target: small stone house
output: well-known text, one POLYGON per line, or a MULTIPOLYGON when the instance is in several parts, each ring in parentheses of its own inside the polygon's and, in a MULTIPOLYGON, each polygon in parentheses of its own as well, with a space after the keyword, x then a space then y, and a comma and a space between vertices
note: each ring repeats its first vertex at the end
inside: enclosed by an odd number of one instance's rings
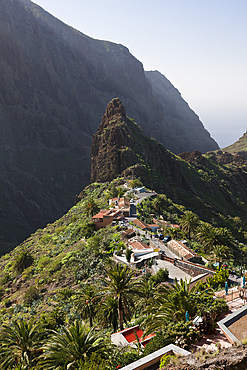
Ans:
POLYGON ((186 261, 192 262, 195 263, 202 263, 202 257, 194 252, 194 251, 181 242, 176 240, 172 240, 167 243, 168 248, 175 254, 180 258, 186 261))

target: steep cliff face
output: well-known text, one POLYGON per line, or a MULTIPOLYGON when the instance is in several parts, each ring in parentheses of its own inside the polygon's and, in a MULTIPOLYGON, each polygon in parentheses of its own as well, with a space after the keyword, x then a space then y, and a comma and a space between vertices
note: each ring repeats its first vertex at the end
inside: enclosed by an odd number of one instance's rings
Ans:
MULTIPOLYGON (((146 77, 141 63, 132 56, 126 47, 105 41, 94 40, 64 24, 28 0, 0 0, 0 156, 1 160, 0 221, 1 235, 5 240, 16 243, 27 237, 29 233, 60 216, 73 202, 74 195, 90 182, 90 152, 92 135, 96 131, 107 104, 113 97, 119 96, 128 110, 128 114, 136 120, 146 134, 154 137, 161 141, 167 137, 160 132, 169 131, 169 139, 166 143, 168 148, 177 152, 188 150, 192 147, 191 142, 191 130, 188 131, 187 140, 180 140, 181 132, 168 130, 167 122, 171 127, 177 118, 164 111, 164 103, 157 97, 152 80, 146 77)), ((217 149, 217 144, 211 139, 209 146, 199 146, 209 134, 201 128, 202 139, 194 149, 202 150, 217 149)), ((191 122, 183 121, 186 127, 191 122)))
POLYGON ((127 175, 127 171, 129 171, 137 176, 141 176, 147 185, 159 189, 168 189, 170 185, 178 186, 182 186, 182 176, 180 164, 176 157, 170 152, 166 150, 164 146, 153 139, 146 138, 143 133, 141 128, 132 120, 127 117, 125 109, 120 99, 115 97, 108 105, 99 127, 95 135, 93 135, 92 145, 91 174, 91 182, 101 182, 110 181, 120 175, 127 175), (159 177, 166 178, 166 182, 162 185, 159 177))
POLYGON ((144 135, 141 128, 132 120, 128 118, 121 100, 117 98, 112 100, 108 105, 99 127, 92 141, 91 182, 101 182, 110 181, 119 176, 131 177, 132 174, 140 178, 147 187, 152 188, 158 192, 164 193, 175 202, 183 205, 197 213, 201 219, 212 222, 212 218, 220 220, 224 219, 222 226, 226 226, 231 217, 240 216, 244 226, 246 222, 246 216, 247 206, 246 202, 247 192, 247 162, 240 156, 222 153, 222 151, 212 152, 202 155, 200 151, 186 152, 176 156, 155 140, 149 138, 144 135))
POLYGON ((152 85, 152 90, 154 95, 161 104, 163 108, 163 121, 160 125, 155 125, 154 130, 157 131, 155 137, 170 150, 175 153, 181 153, 185 151, 184 147, 189 151, 199 150, 203 153, 210 151, 216 150, 218 147, 217 143, 211 138, 209 133, 205 129, 199 118, 184 100, 179 92, 170 82, 167 78, 157 71, 150 71, 144 73, 152 85))

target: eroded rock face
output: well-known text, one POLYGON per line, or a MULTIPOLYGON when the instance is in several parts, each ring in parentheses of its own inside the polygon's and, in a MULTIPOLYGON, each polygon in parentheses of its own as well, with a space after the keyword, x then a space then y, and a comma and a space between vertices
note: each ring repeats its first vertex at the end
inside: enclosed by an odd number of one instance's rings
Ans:
MULTIPOLYGON (((181 130, 184 112, 179 113, 179 102, 169 100, 169 88, 165 97, 166 105, 155 92, 153 81, 145 76, 142 64, 131 55, 126 47, 109 42, 92 39, 64 24, 28 0, 0 0, 0 151, 1 165, 0 182, 2 190, 0 194, 0 225, 2 236, 7 242, 18 243, 36 229, 57 218, 71 206, 75 195, 90 182, 90 152, 92 136, 96 131, 107 104, 112 98, 119 96, 124 103, 129 115, 135 119, 146 134, 166 143, 168 148, 177 152, 191 150, 191 130, 186 129, 192 124, 188 120, 184 120, 185 129, 181 130), (178 117, 174 115, 174 108, 180 116, 179 130, 168 130, 168 126, 175 126, 178 117), (164 141, 166 129, 169 134, 168 142, 164 141), (171 102, 173 108, 166 110, 171 102)), ((198 147, 192 148, 203 151, 217 149, 217 144, 211 139, 201 148, 201 144, 208 135, 202 124, 197 122, 202 140, 197 139, 198 147)), ((127 159, 126 154, 122 153, 122 162, 127 159)), ((112 170, 119 164, 116 160, 112 170)))
POLYGON ((195 370, 199 369, 218 370, 246 370, 247 366, 247 350, 245 345, 240 347, 232 347, 221 351, 217 354, 200 354, 199 352, 189 356, 180 359, 178 365, 174 365, 170 364, 162 368, 162 370, 195 370))
POLYGON ((182 204, 199 215, 201 219, 206 221, 218 216, 220 210, 227 220, 230 215, 239 216, 245 223, 246 215, 247 179, 246 162, 238 156, 224 155, 220 152, 209 152, 204 155, 199 151, 187 152, 177 156, 172 153, 154 139, 150 139, 144 135, 142 129, 132 120, 126 116, 126 112, 121 100, 118 98, 111 101, 108 106, 92 142, 91 177, 91 182, 103 182, 110 181, 119 176, 129 178, 133 175, 140 178, 147 187, 160 193, 164 193, 176 203, 182 204), (224 166, 227 160, 228 165, 224 166))
POLYGON ((163 190, 172 184, 177 185, 182 185, 182 175, 180 165, 176 158, 154 139, 150 139, 143 135, 142 129, 134 122, 127 117, 124 106, 119 98, 115 98, 109 103, 100 125, 92 141, 91 178, 91 182, 101 182, 110 181, 120 175, 127 176, 133 174, 142 178, 147 186, 154 187, 161 190, 162 186, 156 182, 157 178, 162 172, 162 177, 166 177, 166 183, 163 187, 163 190))
POLYGON ((163 143, 166 148, 177 154, 186 151, 191 151, 198 150, 204 153, 218 149, 217 143, 212 139, 210 135, 205 129, 197 114, 190 108, 187 102, 185 102, 180 93, 170 82, 164 75, 157 71, 149 71, 144 73, 152 86, 153 93, 163 108, 163 122, 158 125, 152 126, 153 134, 149 135, 156 138, 159 142, 163 143), (187 150, 183 150, 186 146, 187 150))
POLYGON ((201 153, 200 151, 193 151, 192 153, 188 152, 182 153, 178 155, 184 160, 191 163, 201 164, 201 165, 205 166, 206 162, 205 158, 201 153))

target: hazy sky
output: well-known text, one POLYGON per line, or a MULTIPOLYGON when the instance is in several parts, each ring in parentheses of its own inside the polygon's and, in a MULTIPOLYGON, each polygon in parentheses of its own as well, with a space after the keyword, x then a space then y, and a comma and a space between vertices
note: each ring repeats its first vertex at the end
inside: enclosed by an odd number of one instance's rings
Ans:
POLYGON ((145 70, 158 70, 167 77, 180 92, 182 96, 199 116, 205 127, 222 148, 233 143, 247 130, 247 0, 128 0, 122 1, 106 0, 36 0, 35 2, 61 20, 93 38, 108 40, 125 45, 135 57, 143 63, 145 70))

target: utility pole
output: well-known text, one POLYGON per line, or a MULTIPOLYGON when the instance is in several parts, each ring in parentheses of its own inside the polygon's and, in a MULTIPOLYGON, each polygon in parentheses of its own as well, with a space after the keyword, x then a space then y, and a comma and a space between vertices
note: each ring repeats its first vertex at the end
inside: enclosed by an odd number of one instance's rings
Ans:
POLYGON ((242 259, 243 255, 243 244, 241 243, 239 244, 241 248, 241 277, 242 275, 242 267, 243 257, 242 259))

